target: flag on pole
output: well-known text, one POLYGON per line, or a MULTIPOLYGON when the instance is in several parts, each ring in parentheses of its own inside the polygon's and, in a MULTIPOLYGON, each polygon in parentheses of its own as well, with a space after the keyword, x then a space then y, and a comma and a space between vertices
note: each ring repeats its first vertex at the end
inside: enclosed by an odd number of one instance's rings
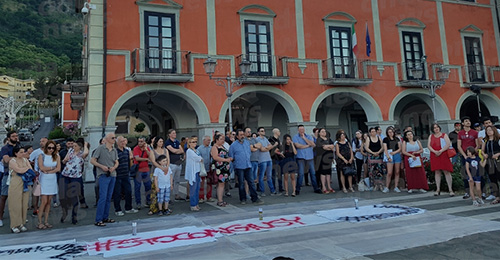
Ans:
POLYGON ((354 55, 356 54, 357 50, 357 40, 354 24, 352 26, 352 51, 354 55))
POLYGON ((369 58, 370 57, 371 51, 371 43, 368 27, 367 22, 366 25, 366 40, 365 38, 366 44, 366 54, 369 58))

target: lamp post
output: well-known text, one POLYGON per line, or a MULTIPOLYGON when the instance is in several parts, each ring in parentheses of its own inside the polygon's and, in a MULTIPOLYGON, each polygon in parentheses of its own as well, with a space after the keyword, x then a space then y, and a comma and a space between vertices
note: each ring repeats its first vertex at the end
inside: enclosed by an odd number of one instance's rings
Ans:
POLYGON ((243 60, 239 65, 242 76, 235 78, 230 77, 229 74, 225 77, 212 77, 215 70, 217 64, 216 60, 213 59, 209 57, 203 64, 206 73, 209 75, 210 79, 215 80, 216 86, 221 86, 225 88, 228 106, 229 131, 233 131, 232 116, 232 112, 231 99, 233 92, 234 87, 240 86, 244 78, 249 74, 250 70, 251 63, 247 60, 243 60))
POLYGON ((435 102, 436 94, 436 90, 441 88, 445 81, 449 76, 450 70, 442 64, 433 64, 431 65, 433 72, 436 68, 437 80, 424 80, 423 78, 424 68, 426 64, 426 56, 423 56, 421 62, 416 64, 411 70, 413 76, 420 84, 422 88, 429 90, 429 95, 432 101, 432 109, 433 113, 434 121, 437 121, 436 112, 435 102))

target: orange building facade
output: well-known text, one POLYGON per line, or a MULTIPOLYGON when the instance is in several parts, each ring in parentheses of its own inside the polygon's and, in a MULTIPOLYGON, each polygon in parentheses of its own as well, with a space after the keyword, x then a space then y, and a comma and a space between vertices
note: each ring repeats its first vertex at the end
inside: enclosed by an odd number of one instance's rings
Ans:
POLYGON ((456 0, 364 0, 340 1, 308 0, 158 0, 146 1, 92 0, 85 16, 84 81, 72 83, 71 102, 64 101, 65 121, 79 120, 83 131, 94 144, 106 132, 131 128, 128 118, 136 117, 145 122, 153 135, 164 135, 169 128, 174 128, 183 136, 212 134, 214 130, 223 130, 228 121, 226 90, 206 75, 203 64, 209 57, 217 61, 214 77, 230 77, 241 83, 232 90, 232 119, 234 128, 263 126, 267 129, 278 127, 284 132, 296 133, 297 125, 304 124, 310 133, 313 127, 326 127, 331 133, 343 128, 350 135, 360 128, 365 131, 372 126, 412 126, 422 138, 426 138, 431 122, 438 121, 446 131, 461 117, 466 115, 478 122, 480 109, 482 116, 496 116, 500 110, 500 42, 497 0, 460 1, 456 0), (242 78, 238 65, 245 60, 251 61, 251 73, 242 78), (480 95, 470 91, 470 85, 482 86, 480 95), (442 70, 449 71, 449 77, 443 80, 439 77, 442 70), (435 87, 435 96, 422 86, 435 87), (71 113, 71 104, 82 113, 71 113), (421 69, 423 75, 418 79, 415 69, 421 69), (367 34, 371 40, 368 48, 367 34))

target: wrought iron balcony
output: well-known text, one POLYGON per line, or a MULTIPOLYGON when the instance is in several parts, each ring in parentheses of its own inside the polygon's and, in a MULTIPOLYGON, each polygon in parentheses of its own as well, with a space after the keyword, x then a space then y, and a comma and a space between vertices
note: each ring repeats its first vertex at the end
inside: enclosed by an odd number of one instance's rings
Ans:
POLYGON ((480 64, 469 64, 462 67, 463 78, 464 82, 463 82, 466 87, 468 87, 471 85, 478 85, 484 88, 491 88, 500 87, 500 66, 491 66, 480 64))
MULTIPOLYGON (((242 54, 236 57, 236 63, 239 64, 243 61, 247 60, 251 62, 250 69, 250 73, 242 79, 242 83, 251 84, 277 84, 279 85, 288 83, 289 77, 284 76, 283 71, 283 64, 286 63, 286 58, 270 55, 242 54)), ((238 77, 242 76, 242 73, 237 65, 236 74, 238 77)))
POLYGON ((148 49, 137 49, 139 48, 133 50, 131 59, 132 65, 132 74, 131 76, 134 81, 147 82, 187 82, 193 79, 193 75, 189 70, 189 59, 190 51, 182 51, 167 49, 152 48, 148 49))
POLYGON ((325 85, 342 86, 363 86, 368 85, 372 83, 371 67, 368 60, 360 60, 348 58, 330 58, 332 59, 322 60, 322 68, 325 85))

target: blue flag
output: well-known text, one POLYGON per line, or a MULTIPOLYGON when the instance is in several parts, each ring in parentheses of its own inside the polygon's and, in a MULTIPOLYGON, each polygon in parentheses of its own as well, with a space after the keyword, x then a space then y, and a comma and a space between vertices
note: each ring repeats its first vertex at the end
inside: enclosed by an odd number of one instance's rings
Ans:
POLYGON ((369 58, 370 57, 371 51, 371 43, 368 27, 367 23, 366 26, 366 40, 365 38, 366 44, 366 54, 369 58))

